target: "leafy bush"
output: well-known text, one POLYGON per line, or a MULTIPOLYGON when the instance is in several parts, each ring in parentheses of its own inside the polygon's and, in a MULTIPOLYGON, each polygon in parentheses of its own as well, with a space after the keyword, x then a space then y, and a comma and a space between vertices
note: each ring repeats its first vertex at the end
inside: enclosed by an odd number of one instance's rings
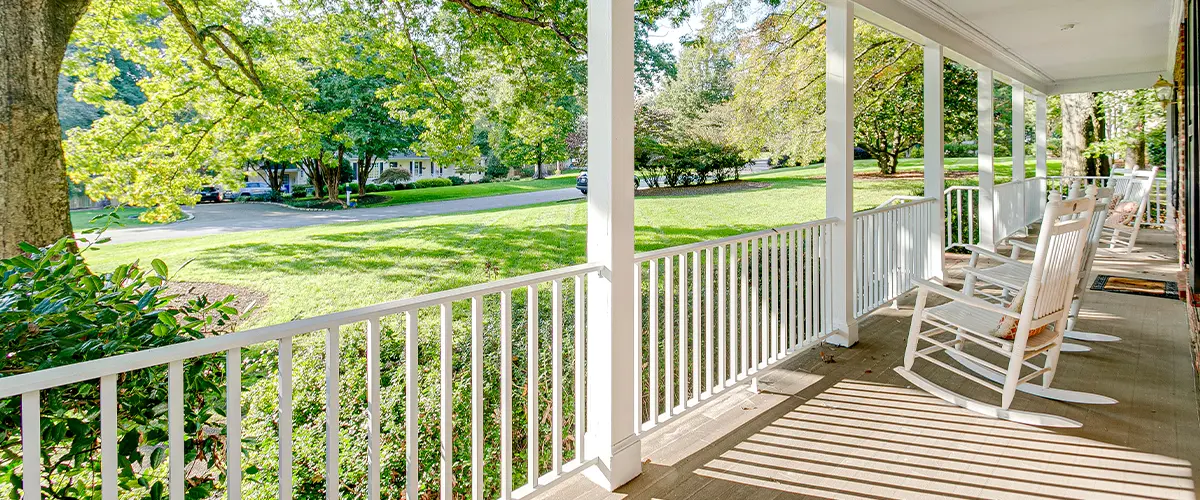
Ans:
MULTIPOLYGON (((22 243, 23 254, 0 262, 0 339, 7 355, 0 359, 0 378, 203 338, 229 323, 238 312, 230 305, 234 297, 213 301, 203 297, 182 301, 166 294, 168 266, 155 258, 146 269, 137 262, 116 267, 112 272, 99 274, 88 269, 74 239, 67 237, 43 249, 22 243)), ((99 384, 96 379, 40 392, 44 493, 51 498, 93 498, 100 489, 100 453, 99 384)), ((167 422, 167 375, 165 366, 126 372, 116 376, 121 399, 117 410, 119 483, 121 497, 165 497, 167 422)), ((224 359, 219 356, 205 356, 184 362, 184 382, 189 394, 184 400, 186 462, 201 473, 189 479, 188 498, 208 498, 222 482, 224 473, 224 439, 220 432, 206 432, 202 429, 220 430, 224 420, 224 359)), ((17 499, 20 486, 20 397, 0 401, 0 470, 9 496, 17 499)))
POLYGON ((392 184, 411 181, 411 174, 408 169, 392 168, 388 168, 378 177, 379 182, 392 184))
POLYGON ((249 202, 279 202, 283 201, 283 197, 282 193, 276 192, 272 192, 270 193, 238 196, 237 201, 242 203, 249 202))
POLYGON ((947 143, 945 146, 945 157, 950 158, 960 158, 973 157, 977 156, 977 145, 973 144, 957 143, 947 143))
POLYGON ((497 157, 493 155, 488 155, 485 160, 485 178, 492 179, 502 179, 507 178, 510 174, 510 169, 501 163, 497 157))
POLYGON ((373 193, 394 190, 393 186, 390 184, 366 184, 366 193, 373 193))
POLYGON ((701 139, 682 144, 662 144, 649 140, 635 141, 635 170, 639 178, 648 186, 658 187, 660 178, 669 186, 687 186, 695 184, 702 184, 709 181, 722 182, 738 177, 741 169, 746 163, 739 150, 735 147, 701 139))
POLYGON ((531 178, 535 176, 535 172, 534 167, 522 167, 520 170, 520 177, 525 178, 531 178))
POLYGON ((444 178, 428 178, 426 179, 420 179, 412 183, 413 188, 417 189, 435 187, 441 187, 452 186, 453 184, 451 180, 444 178))
POLYGON ((414 188, 412 184, 410 183, 397 183, 393 185, 393 190, 405 190, 412 189, 414 188))
POLYGON ((465 184, 465 179, 459 176, 451 176, 447 178, 453 183, 451 184, 456 186, 465 184))

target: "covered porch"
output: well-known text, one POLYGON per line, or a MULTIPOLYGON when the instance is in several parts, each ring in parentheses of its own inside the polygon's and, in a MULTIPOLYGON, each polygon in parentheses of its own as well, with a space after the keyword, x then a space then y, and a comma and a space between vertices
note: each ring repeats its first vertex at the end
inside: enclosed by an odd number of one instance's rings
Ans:
MULTIPOLYGON (((547 491, 548 497, 588 499, 626 498, 667 499, 743 498, 766 499, 817 498, 1080 498, 1195 498, 1195 481, 1200 468, 1200 427, 1186 307, 1181 301, 1089 290, 1079 328, 1121 336, 1121 343, 1091 343, 1092 352, 1065 354, 1055 385, 1112 396, 1121 402, 1115 405, 1073 405, 1030 396, 1019 397, 1015 408, 1067 416, 1084 424, 1078 429, 1048 429, 987 418, 947 403, 914 387, 891 369, 900 363, 910 321, 913 292, 901 297, 897 309, 882 308, 859 323, 859 342, 851 349, 824 346, 808 350, 759 375, 759 393, 741 389, 716 396, 691 413, 643 434, 643 474, 611 493, 584 479, 570 480, 547 491)), ((1102 250, 1092 271, 1099 274, 1174 280, 1176 251, 1173 236, 1160 230, 1145 233, 1142 247, 1130 255, 1102 250)), ((931 380, 979 400, 994 396, 986 388, 930 370, 931 380)), ((961 285, 963 259, 952 258, 947 281, 961 285)))
MULTIPOLYGON (((1080 327, 1121 336, 1122 342, 1093 345, 1092 352, 1064 355, 1056 385, 1113 396, 1119 404, 1085 407, 1020 395, 1013 407, 1064 416, 1084 424, 1081 429, 1051 430, 984 418, 910 387, 890 369, 902 361, 914 279, 962 279, 945 247, 971 243, 995 249, 1038 218, 1048 190, 1059 187, 1047 172, 1047 94, 1146 87, 1172 68, 1183 1, 1109 1, 1087 6, 1079 26, 1103 31, 1132 16, 1148 22, 1127 39, 1074 45, 1055 2, 989 1, 990 11, 968 1, 826 0, 826 217, 820 220, 640 254, 634 248, 633 133, 634 1, 589 1, 589 171, 587 263, 2 379, 0 398, 21 398, 25 498, 40 496, 42 393, 75 384, 98 385, 102 498, 118 498, 120 376, 133 370, 163 370, 169 389, 166 475, 172 500, 185 497, 184 410, 184 368, 199 357, 224 357, 224 495, 234 500, 245 490, 292 498, 294 462, 315 458, 293 456, 293 428, 324 435, 325 498, 352 491, 368 498, 758 498, 1194 498, 1200 433, 1187 306, 1176 300, 1088 291, 1080 327), (854 18, 865 19, 921 44, 925 54, 925 195, 854 213, 854 18), (947 56, 978 71, 979 188, 944 190, 942 67, 947 56), (1034 177, 1015 167, 1011 183, 995 184, 993 82, 998 79, 1013 85, 1013 130, 1023 130, 1027 95, 1035 108, 1034 177), (304 362, 291 341, 308 334, 324 337, 323 384, 293 382, 293 363, 304 362), (270 382, 279 406, 266 415, 243 414, 243 386, 270 382), (315 424, 294 418, 293 399, 315 386, 321 420, 315 424), (243 429, 279 443, 256 456, 243 452, 243 429), (269 374, 242 378, 243 354, 268 361, 269 374), (1052 23, 1005 33, 1015 11, 1052 23), (340 393, 342 377, 363 377, 365 395, 340 393), (1017 45, 1028 33, 1048 33, 1039 44, 1017 45), (344 360, 342 346, 351 343, 356 357, 344 360)), ((1146 229, 1131 253, 1103 250, 1093 271, 1175 281, 1180 261, 1174 233, 1146 229)), ((1176 224, 1176 155, 1168 152, 1167 180, 1157 181, 1163 227, 1176 224)), ((969 397, 994 396, 960 379, 934 378, 969 397)), ((1014 140, 1013 163, 1024 166, 1024 137, 1014 140)))

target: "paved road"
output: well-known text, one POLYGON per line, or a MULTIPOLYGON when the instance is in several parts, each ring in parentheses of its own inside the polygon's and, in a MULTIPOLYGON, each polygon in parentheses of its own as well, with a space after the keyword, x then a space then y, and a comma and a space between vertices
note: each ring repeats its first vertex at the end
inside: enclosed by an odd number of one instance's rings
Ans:
POLYGON ((160 226, 146 226, 108 231, 105 235, 112 238, 112 243, 123 243, 181 238, 186 237, 347 222, 366 221, 416 216, 434 215, 501 208, 577 199, 583 197, 574 187, 526 193, 403 205, 388 207, 333 211, 299 211, 271 205, 232 203, 201 205, 185 209, 196 217, 191 220, 160 226))

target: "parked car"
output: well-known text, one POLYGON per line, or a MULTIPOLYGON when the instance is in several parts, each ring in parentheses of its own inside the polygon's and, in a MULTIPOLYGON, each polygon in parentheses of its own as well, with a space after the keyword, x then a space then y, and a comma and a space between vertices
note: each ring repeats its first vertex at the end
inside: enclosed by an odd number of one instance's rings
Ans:
POLYGON ((245 196, 266 195, 271 193, 271 189, 265 182, 248 182, 238 193, 239 196, 245 196))
MULTIPOLYGON (((582 192, 585 196, 588 192, 588 175, 587 171, 585 171, 580 173, 577 177, 576 188, 582 192)), ((635 191, 639 186, 640 188, 640 183, 636 177, 633 179, 634 183, 634 187, 635 191)))
POLYGON ((207 202, 220 203, 226 200, 225 194, 222 189, 214 186, 204 186, 197 192, 200 196, 200 202, 202 203, 207 202))

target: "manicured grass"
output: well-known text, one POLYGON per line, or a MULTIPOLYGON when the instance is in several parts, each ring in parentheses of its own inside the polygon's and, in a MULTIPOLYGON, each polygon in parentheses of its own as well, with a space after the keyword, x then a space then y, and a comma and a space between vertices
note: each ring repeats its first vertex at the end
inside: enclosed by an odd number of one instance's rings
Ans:
MULTIPOLYGON (((945 169, 948 173, 957 172, 976 172, 978 168, 978 162, 975 157, 969 158, 945 158, 945 169)), ((1008 157, 996 157, 994 163, 996 183, 1009 182, 1012 177, 1012 159, 1008 157)), ((923 159, 918 158, 900 159, 897 170, 900 175, 908 172, 921 172, 923 168, 923 159)), ((825 167, 823 163, 800 167, 794 167, 782 170, 795 170, 805 177, 825 177, 825 167)), ((858 160, 854 162, 856 175, 873 174, 878 174, 877 160, 858 160)), ((1048 175, 1060 175, 1061 169, 1061 160, 1055 159, 1049 159, 1047 163, 1048 175)), ((1036 159, 1027 156, 1025 164, 1026 170, 1026 178, 1034 177, 1036 173, 1036 159)))
MULTIPOLYGON (((108 213, 113 209, 106 208, 102 209, 73 210, 70 213, 71 222, 73 230, 78 231, 101 225, 106 221, 102 220, 94 222, 90 220, 97 216, 108 213)), ((147 223, 140 221, 137 217, 148 209, 139 207, 122 207, 118 209, 118 213, 122 227, 130 227, 147 225, 147 223)), ((112 228, 117 229, 120 228, 114 224, 112 228)))
MULTIPOLYGON (((173 267, 192 260, 176 277, 181 280, 216 282, 258 289, 270 296, 266 308, 250 326, 273 324, 387 301, 585 262, 586 202, 572 201, 480 212, 250 232, 192 238, 106 246, 89 255, 88 261, 102 271, 138 259, 161 258, 173 267)), ((824 218, 825 184, 813 167, 794 167, 744 176, 743 179, 770 183, 770 188, 689 196, 662 196, 638 198, 635 208, 636 248, 641 251, 685 244, 824 218)), ((921 192, 921 178, 885 180, 864 180, 855 182, 855 210, 872 209, 894 194, 909 195, 921 192)), ((859 165, 868 172, 872 165, 859 165)))
POLYGON ((575 186, 575 178, 577 174, 563 174, 557 176, 553 176, 540 180, 525 180, 464 185, 371 193, 386 197, 386 201, 361 205, 363 208, 390 206, 416 203, 492 196, 571 187, 575 186))

